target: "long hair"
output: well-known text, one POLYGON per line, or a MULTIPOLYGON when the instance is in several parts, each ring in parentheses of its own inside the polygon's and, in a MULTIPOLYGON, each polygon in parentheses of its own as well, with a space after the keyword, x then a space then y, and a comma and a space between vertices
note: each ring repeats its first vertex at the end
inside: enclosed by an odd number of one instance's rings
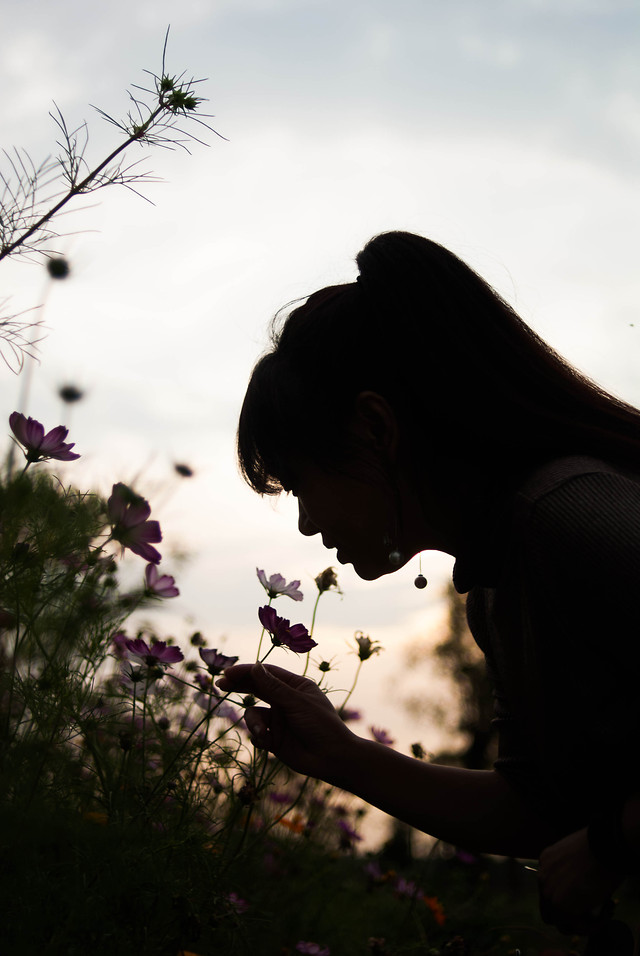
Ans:
POLYGON ((308 459, 329 467, 349 458, 348 428, 357 395, 364 390, 378 392, 391 404, 416 467, 426 467, 441 454, 461 465, 474 455, 515 470, 563 455, 584 454, 635 466, 640 462, 640 411, 592 383, 547 345, 486 282, 456 256, 437 243, 409 233, 393 232, 374 237, 357 256, 358 281, 319 290, 272 328, 272 347, 254 367, 242 408, 238 431, 238 454, 241 471, 250 485, 262 495, 281 492, 296 459, 308 459))

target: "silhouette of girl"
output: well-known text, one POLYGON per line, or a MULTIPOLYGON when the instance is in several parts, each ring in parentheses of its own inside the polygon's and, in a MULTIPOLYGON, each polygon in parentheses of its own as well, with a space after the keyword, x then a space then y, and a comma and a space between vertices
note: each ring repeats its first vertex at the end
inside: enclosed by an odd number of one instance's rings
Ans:
POLYGON ((500 752, 493 770, 467 770, 420 762, 351 732, 314 682, 273 666, 239 664, 227 670, 219 685, 225 690, 252 692, 269 706, 247 710, 246 721, 255 745, 269 750, 293 769, 348 790, 390 814, 438 838, 471 851, 538 859, 543 918, 568 932, 590 932, 611 893, 640 860, 640 694, 637 689, 640 672, 640 412, 589 381, 546 345, 478 275, 442 246, 413 234, 394 232, 373 238, 357 257, 358 281, 318 291, 291 313, 252 372, 239 423, 238 448, 243 477, 262 495, 291 491, 299 501, 299 529, 305 535, 321 534, 324 543, 368 581, 393 572, 422 550, 436 549, 455 556, 454 585, 466 598, 471 631, 483 651, 494 686, 500 752))

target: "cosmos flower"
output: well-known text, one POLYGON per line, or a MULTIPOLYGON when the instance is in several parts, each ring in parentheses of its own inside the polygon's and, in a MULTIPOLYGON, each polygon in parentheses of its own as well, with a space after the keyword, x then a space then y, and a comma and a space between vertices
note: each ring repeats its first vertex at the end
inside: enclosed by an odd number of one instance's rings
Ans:
POLYGON ((166 598, 179 596, 179 590, 175 585, 175 580, 173 576, 167 575, 160 575, 155 564, 149 563, 145 570, 145 575, 147 591, 158 597, 166 598))
POLYGON ((408 880, 403 877, 398 877, 395 882, 394 889, 397 895, 402 896, 407 896, 411 898, 424 895, 424 891, 419 888, 414 881, 408 880))
POLYGON ((249 909, 249 904, 236 893, 235 892, 226 893, 226 900, 230 907, 237 915, 241 915, 249 909))
POLYGON ((329 947, 318 944, 314 942, 300 941, 296 945, 296 952, 303 954, 308 954, 308 956, 330 956, 330 951, 329 947))
POLYGON ((121 482, 113 485, 111 495, 107 503, 107 512, 109 520, 112 524, 112 538, 149 562, 157 565, 162 557, 152 544, 163 540, 159 524, 156 520, 148 520, 151 510, 147 501, 121 482))
POLYGON ((124 631, 118 631, 112 635, 111 640, 114 654, 116 658, 124 660, 128 658, 127 647, 127 642, 129 639, 124 631))
POLYGON ((375 740, 380 743, 388 746, 392 746, 395 742, 385 730, 371 726, 369 730, 375 740))
POLYGON ((272 643, 277 646, 282 645, 297 653, 305 653, 317 646, 317 642, 310 637, 306 628, 303 624, 290 625, 289 620, 279 617, 271 606, 262 606, 258 611, 259 618, 263 626, 271 635, 272 643))
POLYGON ((344 722, 360 720, 362 716, 361 712, 355 709, 352 709, 343 707, 339 709, 338 713, 341 718, 344 722))
POLYGON ((127 639, 125 643, 130 657, 139 660, 149 668, 160 668, 165 669, 183 660, 184 656, 179 648, 160 641, 148 643, 139 637, 135 639, 127 639))
POLYGON ((14 411, 9 418, 10 427, 19 443, 23 445, 27 464, 43 460, 52 459, 67 461, 78 459, 80 455, 71 451, 76 443, 64 443, 68 433, 68 429, 61 425, 54 428, 45 434, 44 426, 39 422, 31 417, 27 418, 21 413, 14 411))
POLYGON ((199 653, 201 658, 204 662, 210 674, 214 676, 220 675, 226 668, 236 664, 238 660, 238 656, 230 656, 222 654, 215 649, 206 649, 200 648, 199 653))
POLYGON ((362 840, 362 836, 344 819, 337 820, 337 826, 341 832, 341 845, 345 847, 345 848, 353 845, 354 843, 362 840))
POLYGON ((284 577, 280 574, 276 573, 267 578, 264 570, 256 569, 257 575, 261 584, 271 599, 275 598, 282 594, 291 597, 294 601, 299 601, 303 600, 303 593, 299 590, 300 580, 295 580, 287 583, 284 577))

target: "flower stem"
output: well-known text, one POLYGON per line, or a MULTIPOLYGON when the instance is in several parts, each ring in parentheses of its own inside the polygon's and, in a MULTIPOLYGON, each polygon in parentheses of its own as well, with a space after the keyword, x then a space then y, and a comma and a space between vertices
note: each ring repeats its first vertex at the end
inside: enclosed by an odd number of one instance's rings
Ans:
MULTIPOLYGON (((313 635, 315 624, 317 610, 320 598, 323 592, 319 591, 315 601, 312 616, 311 624, 309 632, 310 639, 313 635)), ((307 651, 305 666, 302 676, 306 676, 310 660, 310 655, 311 651, 307 651)))
POLYGON ((363 662, 360 659, 356 671, 352 685, 345 698, 341 706, 340 710, 344 709, 344 708, 352 695, 356 687, 359 677, 363 662))

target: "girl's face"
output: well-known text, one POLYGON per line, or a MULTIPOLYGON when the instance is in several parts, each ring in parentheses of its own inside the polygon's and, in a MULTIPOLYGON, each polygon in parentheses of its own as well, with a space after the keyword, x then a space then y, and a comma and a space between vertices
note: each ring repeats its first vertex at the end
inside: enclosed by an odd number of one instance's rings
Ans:
POLYGON ((396 503, 393 490, 381 475, 365 465, 350 468, 348 473, 324 470, 313 464, 307 464, 296 468, 295 486, 291 489, 299 502, 299 531, 306 536, 321 534, 324 545, 329 549, 336 548, 338 563, 352 563, 356 572, 362 579, 371 580, 397 569, 389 563, 388 556, 391 550, 400 546, 396 538, 396 503))

